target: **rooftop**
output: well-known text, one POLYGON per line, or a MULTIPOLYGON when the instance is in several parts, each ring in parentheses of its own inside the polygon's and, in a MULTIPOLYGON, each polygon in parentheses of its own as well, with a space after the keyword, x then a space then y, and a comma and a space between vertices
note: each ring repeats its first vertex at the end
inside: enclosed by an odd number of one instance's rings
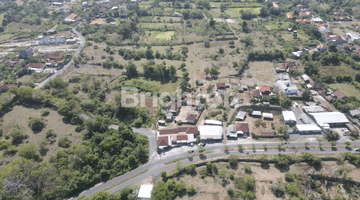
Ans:
POLYGON ((160 146, 168 146, 169 144, 169 136, 159 136, 157 139, 157 145, 160 146))
POLYGON ((159 131, 159 135, 164 135, 177 134, 186 132, 184 133, 188 134, 198 134, 198 128, 195 126, 191 126, 185 127, 187 126, 183 126, 174 128, 160 129, 159 131))
POLYGON ((195 114, 188 114, 187 118, 185 119, 188 121, 195 121, 197 117, 197 115, 195 114))
POLYGON ((347 123, 349 122, 345 115, 343 113, 337 112, 325 112, 321 113, 311 113, 310 116, 311 114, 319 125, 320 125, 332 123, 347 123))
POLYGON ((337 97, 339 99, 344 99, 342 98, 346 97, 346 95, 339 91, 335 91, 334 93, 333 91, 333 96, 337 97))
POLYGON ((247 122, 242 122, 244 123, 236 123, 235 127, 236 131, 249 132, 249 126, 247 122))

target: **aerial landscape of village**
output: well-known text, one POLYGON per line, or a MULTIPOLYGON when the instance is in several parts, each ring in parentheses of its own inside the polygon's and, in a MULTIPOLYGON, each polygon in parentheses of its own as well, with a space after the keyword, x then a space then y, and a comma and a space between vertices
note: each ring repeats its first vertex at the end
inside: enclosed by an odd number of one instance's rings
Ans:
POLYGON ((50 200, 54 199, 105 200, 230 200, 234 199, 253 200, 357 200, 360 196, 360 0, 133 0, 0 0, 0 200, 50 200))

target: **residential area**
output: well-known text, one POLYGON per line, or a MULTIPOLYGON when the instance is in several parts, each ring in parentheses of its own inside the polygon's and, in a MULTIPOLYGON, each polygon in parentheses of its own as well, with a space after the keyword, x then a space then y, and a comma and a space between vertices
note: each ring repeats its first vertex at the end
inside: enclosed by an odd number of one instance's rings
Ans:
POLYGON ((111 199, 195 200, 242 199, 252 200, 259 199, 329 199, 342 200, 358 198, 360 177, 360 24, 360 1, 282 1, 252 0, 248 1, 182 0, 174 1, 144 0, 28 1, 22 0, 0 2, 0 199, 77 199, 88 200, 111 199))

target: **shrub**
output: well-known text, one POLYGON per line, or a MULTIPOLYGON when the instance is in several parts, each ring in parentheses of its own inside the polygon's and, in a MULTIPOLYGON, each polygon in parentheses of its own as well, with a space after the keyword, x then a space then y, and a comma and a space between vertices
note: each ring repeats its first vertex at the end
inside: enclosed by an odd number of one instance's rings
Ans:
POLYGON ((294 182, 290 182, 292 183, 287 184, 286 187, 285 186, 287 192, 292 196, 298 196, 299 192, 299 190, 297 186, 294 182))
POLYGON ((40 157, 38 153, 37 154, 38 150, 37 145, 34 143, 32 143, 22 144, 19 150, 19 156, 28 159, 33 159, 37 161, 40 160, 40 157))
POLYGON ((300 157, 299 158, 300 161, 308 162, 308 163, 313 165, 316 166, 321 166, 321 158, 313 154, 306 152, 302 152, 300 157))
POLYGON ((331 130, 327 133, 326 138, 328 141, 334 141, 339 139, 340 137, 338 133, 335 131, 331 130))
POLYGON ((285 174, 285 180, 288 182, 294 182, 294 178, 295 174, 288 172, 286 173, 285 174))
POLYGON ((46 108, 47 109, 42 109, 40 112, 41 116, 45 116, 49 115, 50 111, 50 110, 46 108))
POLYGON ((251 173, 252 173, 251 167, 249 165, 245 165, 244 168, 244 170, 245 172, 250 174, 251 173))
POLYGON ((67 136, 64 136, 60 138, 58 142, 58 146, 61 147, 66 148, 70 147, 71 142, 67 136))
POLYGON ((193 195, 196 194, 197 191, 196 190, 194 186, 192 185, 190 185, 188 189, 187 190, 187 191, 189 195, 193 195))
POLYGON ((229 158, 229 164, 232 166, 236 166, 237 164, 237 156, 235 155, 230 155, 229 158))
POLYGON ((21 127, 17 127, 13 128, 10 132, 9 135, 10 136, 13 138, 12 142, 15 143, 21 143, 23 139, 24 139, 28 136, 19 128, 21 127))
POLYGON ((262 164, 266 164, 268 161, 268 156, 266 154, 262 154, 264 155, 261 155, 259 159, 262 164))
POLYGON ((282 182, 278 182, 276 181, 272 183, 270 188, 271 188, 272 191, 275 196, 280 197, 284 196, 286 189, 285 191, 285 187, 283 183, 282 182))
POLYGON ((30 116, 28 121, 28 125, 33 131, 40 130, 40 131, 46 126, 45 121, 43 117, 38 117, 30 116))
POLYGON ((196 166, 195 164, 191 164, 189 165, 184 169, 186 169, 186 173, 189 174, 193 174, 195 172, 196 166))

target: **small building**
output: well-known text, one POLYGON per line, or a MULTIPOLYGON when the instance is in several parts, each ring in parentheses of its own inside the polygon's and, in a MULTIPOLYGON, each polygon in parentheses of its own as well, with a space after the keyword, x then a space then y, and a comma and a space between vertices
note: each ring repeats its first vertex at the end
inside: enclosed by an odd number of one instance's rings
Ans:
POLYGON ((188 114, 188 115, 186 119, 186 123, 194 124, 196 122, 197 116, 196 114, 188 114))
POLYGON ((18 87, 18 85, 12 84, 2 84, 4 85, 0 85, 0 88, 2 92, 6 92, 7 91, 12 87, 18 87))
POLYGON ((49 29, 47 32, 48 35, 51 35, 56 33, 56 29, 49 29))
POLYGON ((254 117, 260 117, 261 119, 261 111, 253 111, 251 115, 254 117))
POLYGON ((347 33, 347 37, 349 38, 351 42, 354 42, 354 40, 360 40, 360 38, 357 34, 353 33, 347 33))
POLYGON ((166 121, 164 120, 158 120, 158 124, 161 126, 165 126, 166 125, 166 121))
POLYGON ((305 83, 309 82, 310 80, 309 76, 305 74, 302 75, 302 79, 303 79, 305 83))
POLYGON ((203 85, 203 81, 202 80, 198 80, 197 82, 196 80, 196 84, 199 86, 202 86, 203 85))
POLYGON ((244 121, 246 117, 246 112, 242 111, 239 111, 236 116, 235 119, 237 120, 244 121))
POLYGON ((88 2, 82 2, 82 6, 85 7, 89 6, 88 2))
POLYGON ((251 92, 250 90, 252 98, 260 98, 261 97, 261 93, 260 90, 256 89, 251 89, 251 92))
POLYGON ((236 128, 234 124, 230 124, 227 128, 227 135, 228 137, 232 137, 236 138, 237 137, 236 128))
POLYGON ((301 134, 321 134, 321 129, 318 125, 314 124, 297 124, 296 126, 297 132, 299 132, 301 134))
POLYGON ((45 59, 54 60, 63 60, 63 55, 58 53, 46 53, 44 56, 45 59))
POLYGON ((354 118, 355 117, 360 116, 360 108, 355 108, 357 109, 350 110, 347 112, 350 116, 354 118))
POLYGON ((248 86, 246 85, 241 85, 241 89, 242 87, 243 91, 247 91, 248 90, 248 86))
POLYGON ((63 5, 62 3, 58 2, 52 2, 53 7, 54 6, 58 6, 59 7, 63 5))
POLYGON ((287 18, 289 19, 293 19, 293 14, 289 13, 287 13, 287 18))
POLYGON ((324 112, 324 108, 320 106, 307 106, 303 107, 304 112, 307 113, 315 113, 324 112))
POLYGON ((222 90, 226 90, 226 84, 224 83, 216 83, 216 85, 217 91, 222 90))
POLYGON ((204 104, 200 103, 198 104, 196 109, 199 111, 203 110, 204 108, 204 104))
POLYGON ((25 48, 27 49, 21 50, 19 52, 19 58, 24 58, 28 56, 32 56, 33 54, 33 49, 30 47, 25 48))
POLYGON ((159 129, 159 135, 163 136, 165 135, 182 134, 190 134, 197 135, 198 133, 198 127, 194 126, 180 126, 182 127, 171 128, 159 129))
POLYGON ((295 115, 293 111, 283 111, 282 113, 284 120, 285 123, 288 124, 296 123, 296 119, 295 115))
POLYGON ((182 102, 178 101, 174 103, 172 103, 166 107, 166 112, 170 113, 168 112, 170 112, 174 114, 174 115, 178 115, 180 111, 181 107, 181 103, 182 102))
POLYGON ((264 119, 268 119, 273 120, 273 114, 271 113, 263 113, 263 117, 264 119))
POLYGON ((67 44, 76 44, 77 43, 77 39, 73 38, 74 39, 68 39, 64 42, 67 44))
POLYGON ((344 99, 348 98, 346 95, 339 91, 336 91, 334 92, 330 95, 334 98, 340 99, 344 99))
POLYGON ((312 89, 317 91, 322 89, 323 87, 323 85, 319 82, 311 82, 310 84, 312 89))
POLYGON ((249 130, 249 126, 247 122, 238 122, 235 124, 236 128, 236 133, 238 134, 245 135, 249 135, 250 131, 249 130))
POLYGON ((238 105, 239 100, 238 102, 238 98, 234 98, 230 104, 230 107, 233 108, 234 108, 237 103, 238 105))
POLYGON ((271 88, 268 86, 259 86, 258 88, 261 94, 261 96, 268 95, 270 95, 271 91, 271 88))
POLYGON ((321 23, 324 21, 319 17, 315 17, 317 18, 312 18, 312 22, 318 24, 316 23, 321 23))
POLYGON ((168 114, 167 112, 165 117, 167 122, 170 122, 174 120, 174 116, 172 112, 168 112, 168 114))
POLYGON ((201 140, 221 140, 222 138, 223 130, 222 126, 210 125, 199 125, 198 128, 201 140))
POLYGON ((223 122, 222 121, 214 120, 205 120, 204 124, 207 125, 211 125, 222 126, 223 124, 223 122))
POLYGON ((138 196, 138 200, 149 200, 151 197, 151 193, 153 189, 153 185, 141 185, 139 191, 138 196))
POLYGON ((290 85, 292 84, 288 82, 290 81, 284 81, 278 80, 275 85, 285 94, 288 95, 292 95, 297 94, 298 90, 296 86, 297 85, 290 85))

